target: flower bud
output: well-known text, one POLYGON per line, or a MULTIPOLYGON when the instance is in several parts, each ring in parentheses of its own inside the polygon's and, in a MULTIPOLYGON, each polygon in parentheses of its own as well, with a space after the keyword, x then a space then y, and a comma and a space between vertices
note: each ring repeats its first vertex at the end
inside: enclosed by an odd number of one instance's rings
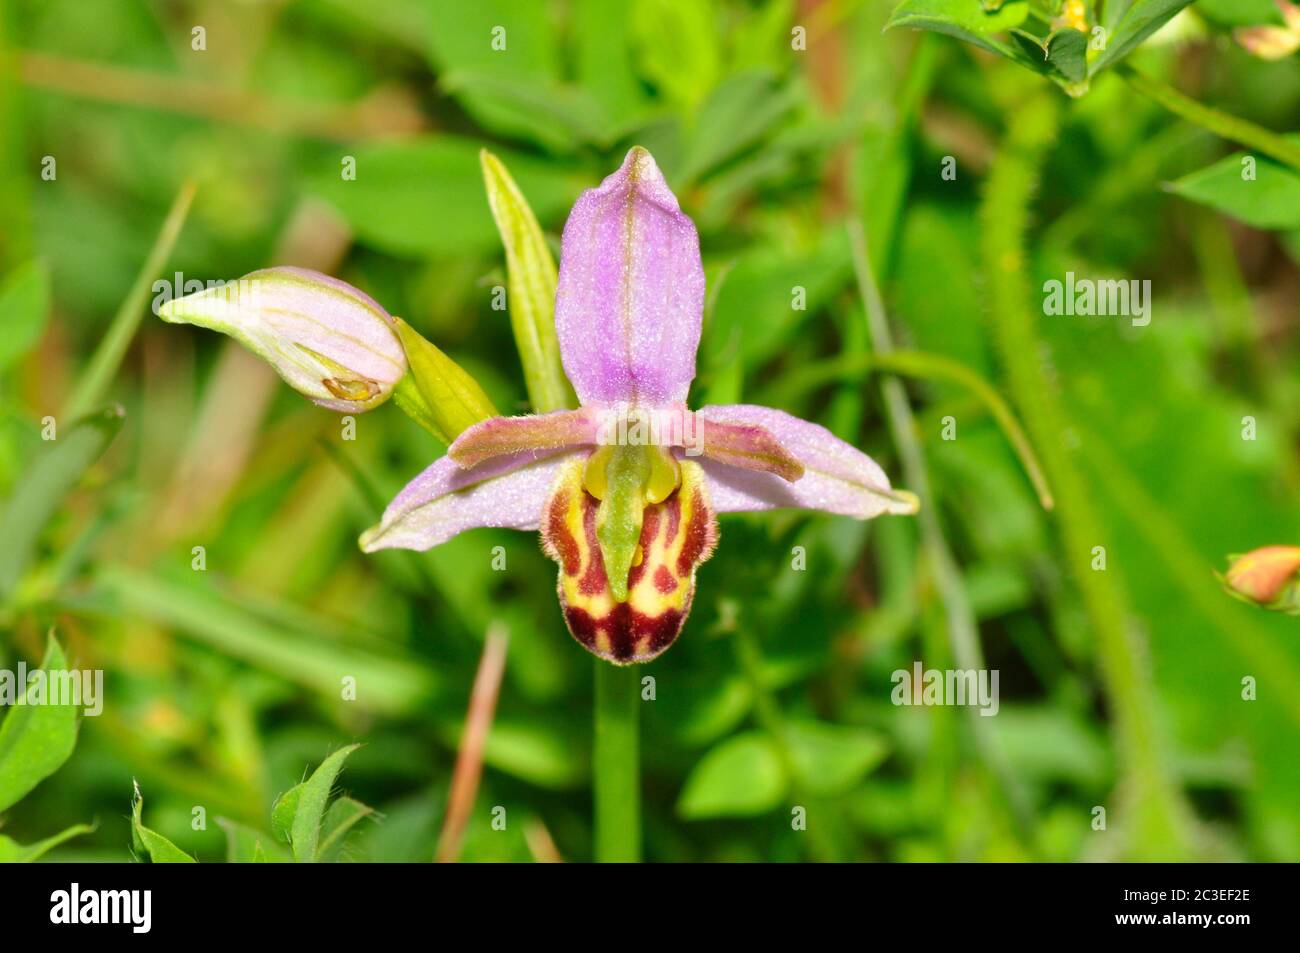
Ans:
POLYGON ((1239 28, 1233 33, 1238 43, 1251 55, 1264 60, 1273 61, 1280 60, 1290 56, 1300 48, 1300 33, 1289 29, 1270 25, 1239 28))
POLYGON ((158 314, 168 322, 193 324, 230 335, 254 353, 266 360, 288 384, 320 406, 342 412, 368 411, 386 400, 407 371, 406 357, 391 316, 369 296, 346 283, 314 271, 290 267, 278 267, 254 272, 239 279, 164 304, 158 314))
POLYGON ((1240 597, 1268 608, 1300 613, 1300 553, 1300 547, 1279 545, 1260 548, 1234 558, 1224 580, 1229 590, 1240 597))

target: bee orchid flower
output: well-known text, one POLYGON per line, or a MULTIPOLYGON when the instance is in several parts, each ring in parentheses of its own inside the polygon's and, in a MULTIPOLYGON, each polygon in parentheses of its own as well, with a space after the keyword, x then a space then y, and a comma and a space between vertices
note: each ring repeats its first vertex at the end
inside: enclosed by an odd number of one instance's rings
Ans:
POLYGON ((710 405, 693 412, 686 406, 701 330, 705 285, 696 227, 683 212, 649 152, 633 147, 619 170, 579 197, 564 229, 554 318, 563 366, 582 407, 531 416, 490 418, 463 431, 446 453, 403 489, 360 543, 367 552, 393 547, 426 550, 476 526, 541 531, 544 549, 559 565, 558 595, 569 631, 590 652, 617 664, 649 661, 672 645, 690 612, 697 566, 710 556, 718 538, 716 514, 795 507, 866 519, 885 513, 915 513, 916 497, 894 490, 876 462, 818 425, 766 406, 710 405))

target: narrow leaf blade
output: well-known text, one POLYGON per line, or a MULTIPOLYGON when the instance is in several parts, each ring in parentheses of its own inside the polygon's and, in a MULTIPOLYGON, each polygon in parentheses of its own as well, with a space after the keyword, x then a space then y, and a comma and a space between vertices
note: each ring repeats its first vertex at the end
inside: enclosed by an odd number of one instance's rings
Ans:
POLYGON ((509 310, 512 328, 521 359, 529 397, 535 411, 542 413, 574 406, 574 394, 563 372, 555 329, 554 313, 558 271, 536 216, 503 163, 486 149, 479 154, 489 203, 505 249, 507 266, 509 310))

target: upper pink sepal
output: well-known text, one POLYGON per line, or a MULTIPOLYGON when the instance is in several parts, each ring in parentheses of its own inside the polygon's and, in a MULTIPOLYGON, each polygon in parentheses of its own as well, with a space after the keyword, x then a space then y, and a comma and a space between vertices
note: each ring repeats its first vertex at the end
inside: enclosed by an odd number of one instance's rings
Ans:
POLYGON ((650 406, 683 402, 695 373, 695 358, 700 336, 705 286, 696 227, 681 209, 649 151, 634 146, 617 172, 578 198, 564 229, 555 314, 557 333, 565 372, 583 403, 608 404, 621 401, 650 406))

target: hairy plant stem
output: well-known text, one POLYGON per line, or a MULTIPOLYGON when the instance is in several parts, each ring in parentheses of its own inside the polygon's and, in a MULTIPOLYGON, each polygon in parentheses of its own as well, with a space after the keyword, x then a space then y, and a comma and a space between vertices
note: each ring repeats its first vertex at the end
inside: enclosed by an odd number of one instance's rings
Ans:
POLYGON ((595 728, 593 765, 595 810, 595 857, 598 862, 638 862, 641 858, 639 759, 639 669, 632 666, 620 667, 598 659, 595 663, 595 728))
POLYGON ((1024 243, 1031 199, 1038 185, 1042 161, 1056 137, 1060 113, 1053 93, 1038 93, 1015 109, 989 176, 981 206, 983 251, 995 337, 1011 390, 1056 493, 1059 529, 1066 562, 1079 590, 1095 636, 1101 676, 1109 704, 1117 756, 1123 821, 1128 825, 1121 849, 1128 859, 1173 860, 1189 855, 1192 818, 1169 769, 1157 723, 1157 707, 1142 636, 1132 625, 1118 572, 1093 570, 1093 548, 1107 544, 1106 534, 1096 515, 1089 488, 1063 439, 1069 423, 1055 383, 1045 374, 1043 345, 1036 334, 1024 243))
POLYGON ((1117 69, 1131 88, 1178 116, 1219 136, 1261 153, 1300 171, 1300 145, 1279 134, 1248 121, 1205 105, 1187 96, 1170 86, 1125 65, 1117 69))

